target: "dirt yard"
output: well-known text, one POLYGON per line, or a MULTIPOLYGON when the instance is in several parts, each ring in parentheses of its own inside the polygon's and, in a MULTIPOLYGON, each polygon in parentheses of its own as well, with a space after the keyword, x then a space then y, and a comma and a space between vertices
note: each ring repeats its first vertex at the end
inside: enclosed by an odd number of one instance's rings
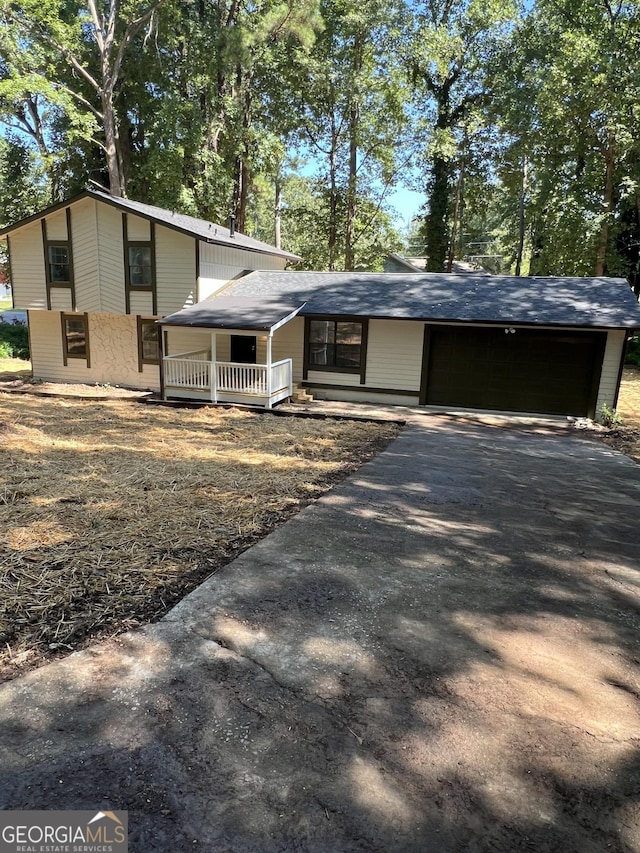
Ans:
POLYGON ((627 367, 624 371, 617 411, 622 420, 622 423, 602 432, 598 433, 598 437, 609 446, 622 452, 640 464, 640 369, 635 367, 627 367))
POLYGON ((0 501, 3 523, 0 551, 0 676, 9 677, 54 655, 65 653, 96 637, 114 634, 160 616, 199 583, 384 447, 398 433, 398 425, 276 417, 235 409, 170 409, 124 401, 89 401, 0 393, 0 501))

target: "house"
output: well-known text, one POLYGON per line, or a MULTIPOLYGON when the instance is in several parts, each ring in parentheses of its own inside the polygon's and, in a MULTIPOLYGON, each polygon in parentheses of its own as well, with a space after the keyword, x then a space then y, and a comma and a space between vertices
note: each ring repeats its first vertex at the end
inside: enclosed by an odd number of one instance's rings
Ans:
POLYGON ((216 361, 221 350, 226 358, 229 337, 240 334, 249 336, 251 350, 266 376, 273 365, 290 359, 293 378, 321 398, 356 401, 595 417, 604 403, 613 408, 617 400, 626 341, 631 330, 640 326, 640 308, 626 280, 606 278, 527 278, 474 274, 416 274, 334 273, 255 271, 230 283, 211 298, 160 320, 165 342, 164 395, 170 397, 228 400, 227 391, 217 397, 216 361), (179 355, 177 350, 188 346, 189 356, 179 355), (179 347, 173 341, 179 332, 179 347))
POLYGON ((59 381, 98 382, 160 389, 164 398, 255 404, 270 407, 291 395, 293 383, 302 383, 322 399, 584 416, 595 416, 604 404, 615 408, 626 341, 631 331, 640 327, 640 307, 625 280, 605 278, 522 278, 476 274, 290 272, 283 269, 295 256, 210 223, 99 193, 88 192, 5 229, 11 254, 15 307, 28 310, 35 376, 59 381))
MULTIPOLYGON (((45 380, 82 383, 106 383, 138 388, 161 389, 161 358, 158 319, 209 297, 234 277, 255 269, 282 270, 295 256, 218 225, 104 193, 89 190, 0 231, 7 242, 11 267, 14 308, 27 310, 34 377, 45 380)), ((174 335, 174 343, 179 346, 179 334, 174 335)))

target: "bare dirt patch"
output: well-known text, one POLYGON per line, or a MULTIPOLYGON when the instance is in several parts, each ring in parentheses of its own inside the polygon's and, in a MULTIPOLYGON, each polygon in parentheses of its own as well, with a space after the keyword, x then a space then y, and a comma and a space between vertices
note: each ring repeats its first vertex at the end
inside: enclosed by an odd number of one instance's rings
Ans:
POLYGON ((622 424, 598 432, 597 437, 606 444, 632 458, 636 463, 640 464, 640 368, 628 366, 624 369, 617 409, 617 413, 622 419, 622 424))
POLYGON ((0 394, 0 504, 3 518, 0 557, 0 677, 9 677, 54 655, 69 652, 91 639, 117 633, 158 617, 212 573, 375 454, 399 433, 397 424, 274 417, 244 410, 153 408, 127 401, 93 401, 41 398, 26 394, 0 394))
POLYGON ((0 391, 31 394, 41 396, 50 396, 71 397, 85 399, 134 399, 149 395, 152 392, 125 388, 117 385, 103 384, 60 383, 33 379, 31 366, 30 362, 17 359, 5 359, 0 361, 0 391))

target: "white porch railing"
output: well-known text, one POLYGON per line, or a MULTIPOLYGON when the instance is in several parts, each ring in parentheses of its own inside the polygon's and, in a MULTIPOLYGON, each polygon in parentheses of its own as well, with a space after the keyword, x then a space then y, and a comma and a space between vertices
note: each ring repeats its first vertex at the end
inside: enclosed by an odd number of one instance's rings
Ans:
POLYGON ((218 402, 219 395, 223 395, 226 402, 243 402, 248 398, 268 407, 292 394, 292 359, 286 359, 276 362, 271 365, 222 362, 213 362, 209 360, 207 350, 164 357, 164 381, 165 387, 171 395, 171 389, 176 389, 183 393, 191 391, 197 392, 200 399, 205 392, 213 402, 218 402))

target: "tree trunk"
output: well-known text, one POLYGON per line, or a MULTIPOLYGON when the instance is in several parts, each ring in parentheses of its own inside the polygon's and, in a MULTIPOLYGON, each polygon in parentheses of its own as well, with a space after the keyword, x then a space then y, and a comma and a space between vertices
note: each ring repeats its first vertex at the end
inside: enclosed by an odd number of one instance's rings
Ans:
POLYGON ((604 213, 600 228, 598 239, 596 261, 594 273, 597 277, 604 275, 605 266, 609 235, 609 228, 613 197, 613 185, 615 162, 615 140, 612 132, 610 132, 607 147, 604 152, 606 169, 603 202, 604 213))
POLYGON ((282 186, 280 173, 278 174, 275 181, 275 193, 274 216, 274 244, 277 249, 281 249, 281 222, 282 200, 282 186))
POLYGON ((102 105, 106 160, 109 179, 109 185, 110 193, 117 197, 123 197, 125 193, 124 183, 120 168, 121 158, 119 152, 118 138, 113 103, 113 97, 111 87, 106 87, 102 93, 102 105))
POLYGON ((333 112, 331 119, 331 148, 329 154, 329 217, 328 240, 328 261, 329 271, 335 271, 335 264, 337 237, 337 217, 338 205, 337 182, 337 131, 335 121, 335 112, 333 112))
POLYGON ((443 157, 435 157, 432 169, 432 182, 429 206, 429 213, 427 217, 425 230, 427 258, 426 269, 431 272, 440 272, 444 270, 447 257, 448 243, 449 163, 443 157))
MULTIPOLYGON (((465 162, 464 157, 461 161, 459 175, 456 187, 455 201, 450 243, 447 267, 447 272, 451 273, 453 269, 453 264, 454 260, 458 225, 460 221, 464 182, 465 162)), ((460 224, 460 231, 462 230, 460 224)))
POLYGON ((519 209, 518 213, 519 229, 519 239, 516 260, 515 275, 520 277, 521 273, 525 235, 525 204, 527 185, 528 160, 525 154, 523 157, 521 189, 519 200, 519 209))
POLYGON ((346 205, 345 242, 345 270, 354 271, 355 262, 354 245, 353 246, 356 209, 357 183, 357 134, 359 118, 359 108, 356 102, 352 100, 349 122, 349 168, 346 205))

